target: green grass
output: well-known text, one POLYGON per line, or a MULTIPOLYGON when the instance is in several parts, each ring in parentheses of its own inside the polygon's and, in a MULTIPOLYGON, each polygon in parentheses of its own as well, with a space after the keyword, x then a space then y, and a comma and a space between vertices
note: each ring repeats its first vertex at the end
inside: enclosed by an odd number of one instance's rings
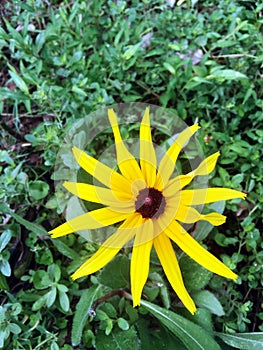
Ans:
MULTIPOLYGON (((24 1, 2 1, 0 8, 0 102, 1 124, 0 159, 0 211, 2 215, 0 243, 0 348, 9 350, 28 349, 46 350, 95 349, 99 350, 120 348, 131 349, 194 349, 193 338, 202 345, 206 338, 222 349, 261 349, 263 341, 262 284, 263 246, 262 238, 263 176, 262 148, 263 144, 263 83, 262 76, 263 54, 263 6, 260 1, 193 1, 187 0, 172 8, 164 1, 102 1, 56 1, 28 0, 24 1), (180 307, 154 256, 151 273, 144 291, 144 304, 138 309, 133 309, 130 300, 122 289, 129 285, 129 260, 127 251, 123 252, 100 272, 91 277, 72 282, 70 274, 98 248, 75 234, 53 241, 46 232, 63 222, 62 209, 57 204, 53 179, 57 153, 64 137, 76 121, 103 107, 122 102, 142 102, 166 107, 188 124, 198 122, 201 126, 198 139, 206 156, 220 149, 221 154, 217 168, 210 181, 211 185, 229 187, 248 193, 247 201, 232 201, 226 204, 225 212, 228 218, 226 224, 212 230, 202 227, 197 232, 210 251, 221 259, 239 275, 237 284, 212 275, 183 256, 180 263, 187 287, 198 302, 198 311, 194 317, 180 307), (95 300, 105 295, 104 301, 96 305, 96 317, 90 309, 95 300), (185 333, 180 333, 181 326, 185 333)), ((95 153, 110 142, 105 134, 90 144, 91 151, 95 153)), ((134 131, 127 126, 124 131, 128 135, 134 131)))

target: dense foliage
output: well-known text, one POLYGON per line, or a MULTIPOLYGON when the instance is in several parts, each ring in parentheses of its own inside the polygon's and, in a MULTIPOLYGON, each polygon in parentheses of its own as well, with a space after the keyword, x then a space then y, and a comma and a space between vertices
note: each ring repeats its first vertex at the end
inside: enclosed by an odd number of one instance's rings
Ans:
MULTIPOLYGON (((262 283, 263 250, 262 233, 263 187, 262 183, 263 173, 262 148, 263 144, 263 81, 262 77, 263 55, 263 5, 260 1, 224 0, 184 1, 144 0, 120 1, 106 0, 84 1, 61 1, 28 0, 24 1, 2 1, 0 7, 0 102, 1 124, 0 163, 1 232, 0 241, 0 348, 10 350, 27 349, 50 350, 91 349, 206 349, 262 349, 263 340, 262 283), (221 157, 209 184, 242 190, 248 194, 247 201, 233 200, 226 205, 225 212, 228 217, 226 224, 212 230, 209 225, 197 226, 195 233, 215 256, 219 257, 240 276, 237 283, 212 275, 179 252, 180 264, 187 287, 199 307, 194 317, 181 306, 170 288, 154 255, 149 278, 144 291, 144 300, 139 308, 134 309, 127 293, 129 284, 129 251, 124 251, 96 275, 73 282, 69 275, 98 248, 76 234, 53 241, 46 232, 64 221, 54 193, 53 175, 56 157, 63 137, 75 121, 102 107, 116 103, 136 101, 159 105, 170 109, 189 124, 197 121, 202 127, 198 137, 206 156, 220 149, 221 157)), ((105 140, 98 139, 91 145, 95 153, 105 140)))

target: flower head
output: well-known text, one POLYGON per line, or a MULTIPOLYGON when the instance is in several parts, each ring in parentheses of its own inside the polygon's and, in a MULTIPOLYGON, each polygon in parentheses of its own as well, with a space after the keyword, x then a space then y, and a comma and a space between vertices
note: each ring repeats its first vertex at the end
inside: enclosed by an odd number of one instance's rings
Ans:
POLYGON ((171 241, 172 241, 194 260, 207 269, 227 278, 236 279, 237 275, 204 248, 182 227, 181 223, 191 224, 201 220, 207 221, 213 225, 222 225, 226 217, 216 212, 205 214, 200 214, 194 206, 224 200, 239 198, 245 198, 245 194, 235 190, 224 188, 184 189, 197 176, 205 176, 212 172, 220 152, 213 154, 202 161, 196 169, 185 175, 173 176, 176 161, 181 150, 191 137, 200 127, 195 124, 183 130, 164 155, 159 164, 157 164, 156 153, 152 142, 149 112, 147 107, 140 126, 140 158, 139 163, 127 149, 121 137, 116 115, 112 109, 108 110, 108 115, 114 136, 115 142, 118 167, 120 172, 115 171, 77 148, 72 148, 75 158, 80 166, 105 186, 97 186, 85 183, 65 182, 64 186, 68 191, 82 199, 102 204, 106 207, 89 212, 68 221, 50 232, 54 239, 84 229, 95 229, 121 222, 115 233, 107 239, 93 256, 84 263, 80 267, 72 276, 75 279, 91 274, 99 270, 113 258, 127 242, 133 239, 133 244, 130 273, 133 302, 134 307, 139 305, 142 291, 148 277, 151 248, 154 247, 168 280, 182 302, 191 313, 195 313, 196 307, 185 287, 177 259, 171 241))

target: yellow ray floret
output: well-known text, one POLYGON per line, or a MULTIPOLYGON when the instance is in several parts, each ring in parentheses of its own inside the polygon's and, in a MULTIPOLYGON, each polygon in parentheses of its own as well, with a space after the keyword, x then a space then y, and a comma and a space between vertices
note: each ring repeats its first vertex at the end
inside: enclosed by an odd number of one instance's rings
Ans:
POLYGON ((172 246, 170 241, 168 237, 164 233, 157 236, 154 240, 154 246, 159 259, 161 263, 168 280, 181 301, 189 311, 193 314, 196 310, 195 304, 185 288, 180 269, 172 246))
POLYGON ((108 208, 102 208, 81 215, 77 217, 70 220, 49 232, 53 238, 61 237, 74 232, 83 230, 88 229, 94 229, 103 227, 108 226, 126 219, 128 215, 128 213, 115 212, 108 208))
POLYGON ((150 125, 149 108, 146 108, 146 110, 140 126, 140 164, 145 181, 148 187, 153 187, 155 183, 156 177, 156 165, 157 167, 156 153, 152 141, 150 125))
POLYGON ((143 179, 143 175, 139 166, 136 160, 133 155, 129 152, 124 144, 124 143, 120 134, 119 128, 117 120, 117 117, 114 112, 112 108, 108 111, 108 115, 109 119, 112 129, 114 135, 116 151, 117 159, 118 166, 122 174, 128 179, 134 180, 139 179, 143 179))
POLYGON ((196 241, 195 241, 193 237, 186 232, 181 225, 174 221, 165 231, 168 237, 174 241, 183 251, 199 264, 204 267, 210 271, 227 278, 233 279, 237 279, 237 275, 234 273, 225 265, 205 249, 196 241))

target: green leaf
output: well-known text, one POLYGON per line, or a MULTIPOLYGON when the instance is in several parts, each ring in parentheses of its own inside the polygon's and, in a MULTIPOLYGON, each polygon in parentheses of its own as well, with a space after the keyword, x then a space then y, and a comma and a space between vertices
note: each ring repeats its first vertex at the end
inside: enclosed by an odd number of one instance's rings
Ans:
POLYGON ((56 299, 57 293, 57 289, 53 286, 49 292, 45 295, 46 297, 46 303, 47 307, 51 307, 54 303, 56 299))
POLYGON ((39 299, 35 301, 32 307, 32 310, 35 311, 36 311, 42 308, 46 303, 46 295, 43 296, 39 298, 39 299))
POLYGON ((13 323, 9 323, 8 327, 9 327, 10 332, 14 334, 19 334, 21 331, 21 329, 17 324, 13 323))
POLYGON ((49 276, 47 272, 43 270, 39 270, 35 272, 33 276, 33 283, 35 288, 40 290, 48 288, 52 283, 49 276))
POLYGON ((33 199, 38 200, 42 199, 46 197, 49 191, 49 186, 46 182, 39 180, 35 180, 37 181, 31 182, 29 184, 29 194, 33 199))
POLYGON ((199 290, 203 288, 207 285, 211 278, 213 274, 194 261, 189 257, 185 255, 183 255, 183 256, 180 260, 180 266, 182 270, 183 276, 185 281, 185 285, 188 290, 199 290))
POLYGON ((7 283, 6 279, 4 275, 0 273, 0 289, 7 291, 9 291, 9 287, 7 283))
POLYGON ((118 349, 123 350, 121 349, 130 350, 136 350, 140 349, 136 331, 135 331, 134 327, 132 327, 126 331, 123 331, 117 328, 114 328, 112 332, 107 336, 104 332, 98 332, 96 336, 96 349, 99 350, 114 350, 118 349))
POLYGON ((121 256, 121 255, 116 257, 105 266, 100 273, 98 277, 98 281, 102 284, 106 286, 110 287, 114 289, 122 288, 126 287, 129 283, 129 279, 130 263, 129 259, 126 256, 121 256))
POLYGON ((69 299, 66 293, 61 291, 59 291, 59 300, 61 307, 64 310, 62 311, 68 312, 69 310, 69 299))
POLYGON ((149 317, 145 318, 141 317, 136 323, 136 328, 139 334, 140 342, 141 346, 140 349, 161 350, 186 350, 185 346, 166 328, 160 324, 158 325, 157 329, 153 328, 152 321, 149 317))
POLYGON ((1 234, 0 239, 0 252, 6 247, 8 243, 11 239, 12 235, 12 231, 8 229, 6 230, 1 234))
POLYGON ((163 65, 165 69, 169 71, 173 76, 174 74, 175 76, 176 72, 174 68, 170 63, 166 62, 164 62, 163 65))
POLYGON ((247 333, 226 334, 217 332, 216 335, 220 338, 227 344, 235 348, 247 350, 262 350, 263 344, 263 332, 247 333))
POLYGON ((48 235, 48 232, 41 226, 37 224, 33 223, 30 222, 22 218, 20 215, 16 214, 11 210, 9 208, 6 204, 6 203, 1 202, 3 203, 0 203, 0 212, 11 215, 16 221, 26 227, 28 230, 40 235, 48 235))
POLYGON ((141 46, 141 43, 137 43, 136 45, 130 45, 126 50, 123 55, 123 58, 127 60, 128 60, 133 57, 138 50, 141 46))
POLYGON ((226 69, 222 70, 216 70, 206 77, 206 79, 213 80, 211 79, 221 80, 219 81, 231 80, 248 79, 248 78, 246 75, 234 70, 229 69, 226 69))
POLYGON ((9 73, 13 81, 19 89, 23 92, 28 95, 29 93, 28 87, 27 86, 23 79, 19 76, 16 72, 9 70, 9 73))
POLYGON ((103 288, 102 286, 93 286, 87 290, 83 290, 82 293, 81 297, 76 307, 76 309, 73 320, 72 333, 72 345, 75 346, 79 345, 81 341, 83 329, 85 325, 85 323, 89 315, 91 306, 95 300, 96 299, 101 296, 101 295, 103 288))
POLYGON ((69 258, 73 260, 80 260, 80 258, 79 254, 65 244, 61 239, 57 240, 58 239, 53 239, 52 242, 53 244, 60 253, 69 258))
POLYGON ((162 308, 158 306, 148 302, 141 300, 141 305, 143 306, 178 338, 185 345, 187 349, 192 350, 208 350, 206 349, 220 350, 218 343, 213 339, 209 333, 199 326, 181 316, 178 315, 171 311, 162 308))
POLYGON ((129 329, 129 323, 123 318, 121 317, 117 319, 117 323, 120 329, 121 329, 125 331, 129 329))
POLYGON ((5 276, 9 277, 11 274, 11 268, 9 262, 5 259, 2 258, 2 260, 0 260, 0 272, 5 276))
POLYGON ((221 304, 215 296, 211 292, 204 290, 192 294, 193 299, 199 307, 204 307, 211 311, 211 313, 212 313, 218 316, 222 316, 225 314, 223 308, 221 304))

